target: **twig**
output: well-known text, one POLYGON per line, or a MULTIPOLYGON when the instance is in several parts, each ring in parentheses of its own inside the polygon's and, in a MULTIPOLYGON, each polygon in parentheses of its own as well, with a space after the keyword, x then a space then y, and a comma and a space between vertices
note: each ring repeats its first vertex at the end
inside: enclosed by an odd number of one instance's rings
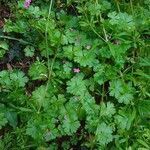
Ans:
POLYGON ((31 43, 23 40, 22 39, 18 39, 13 37, 7 36, 0 36, 0 38, 4 39, 13 40, 17 41, 21 43, 31 45, 35 45, 31 43))

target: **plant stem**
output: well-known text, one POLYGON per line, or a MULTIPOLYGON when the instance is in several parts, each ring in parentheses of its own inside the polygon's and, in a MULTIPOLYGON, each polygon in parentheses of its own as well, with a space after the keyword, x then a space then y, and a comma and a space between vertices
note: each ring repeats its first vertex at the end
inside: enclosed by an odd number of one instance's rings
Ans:
MULTIPOLYGON (((108 38, 105 27, 104 28, 103 22, 102 24, 103 32, 104 33, 105 41, 108 42, 108 38)), ((102 18, 101 13, 100 16, 100 21, 102 22, 102 18)))
MULTIPOLYGON (((48 28, 50 16, 52 8, 53 2, 53 0, 51 0, 49 6, 48 14, 47 19, 47 21, 45 29, 45 39, 46 51, 47 59, 48 73, 48 80, 46 86, 45 92, 43 96, 45 99, 47 92, 50 81, 51 76, 54 63, 56 56, 56 54, 54 57, 51 66, 50 63, 49 51, 48 44, 48 28)), ((37 113, 40 113, 41 109, 41 106, 39 106, 37 113)))
POLYGON ((100 38, 105 42, 106 42, 104 38, 94 29, 90 22, 89 23, 89 24, 93 32, 100 38))
POLYGON ((13 38, 15 37, 5 36, 0 36, 0 38, 4 39, 13 40, 17 41, 23 44, 34 45, 32 43, 25 41, 21 39, 13 38))
POLYGON ((54 56, 54 57, 50 66, 49 72, 48 75, 48 79, 46 89, 47 92, 48 88, 51 78, 54 64, 57 54, 57 52, 54 56))
POLYGON ((132 15, 134 15, 133 5, 132 0, 130 0, 130 4, 132 15))
POLYGON ((105 84, 103 84, 102 87, 102 97, 101 101, 103 102, 104 101, 105 91, 105 84))
POLYGON ((117 6, 118 12, 120 12, 120 8, 119 4, 117 0, 115 0, 117 6))
MULTIPOLYGON (((46 51, 47 59, 48 73, 48 79, 46 89, 46 91, 47 93, 48 87, 50 80, 52 69, 52 65, 50 66, 49 50, 48 45, 48 28, 50 16, 52 8, 53 2, 53 0, 51 0, 49 5, 48 16, 47 17, 47 21, 45 31, 45 37, 46 51)), ((46 93, 45 94, 46 97, 46 93)))
MULTIPOLYGON (((96 31, 89 20, 85 11, 84 10, 84 14, 86 18, 86 20, 87 20, 90 27, 95 34, 105 42, 106 42, 104 38, 96 31)), ((83 9, 84 9, 84 8, 83 7, 83 9)))

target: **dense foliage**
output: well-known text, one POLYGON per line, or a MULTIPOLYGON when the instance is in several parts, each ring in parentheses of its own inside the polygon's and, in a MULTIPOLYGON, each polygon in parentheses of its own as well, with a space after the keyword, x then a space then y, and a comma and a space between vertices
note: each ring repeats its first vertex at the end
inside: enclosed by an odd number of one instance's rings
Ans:
POLYGON ((4 24, 0 31, 0 117, 0 150, 27 150, 31 149, 44 150, 71 150, 76 149, 89 150, 150 150, 150 86, 150 47, 149 43, 150 11, 150 0, 49 0, 33 0, 29 6, 24 7, 24 0, 8 1, 10 2, 1 1, 1 8, 9 10, 7 17, 0 18, 4 24))

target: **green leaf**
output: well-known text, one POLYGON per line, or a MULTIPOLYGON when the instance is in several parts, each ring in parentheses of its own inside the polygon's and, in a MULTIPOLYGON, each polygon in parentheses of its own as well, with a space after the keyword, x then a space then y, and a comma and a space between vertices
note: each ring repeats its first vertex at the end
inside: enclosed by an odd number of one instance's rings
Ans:
POLYGON ((33 79, 31 80, 45 80, 47 77, 47 73, 48 71, 46 65, 45 67, 45 63, 39 61, 35 61, 30 67, 28 72, 29 76, 33 79))
POLYGON ((47 104, 47 98, 48 94, 47 96, 46 86, 43 85, 39 87, 34 91, 32 93, 32 97, 31 97, 33 101, 34 101, 37 106, 41 107, 42 106, 46 106, 47 104))
POLYGON ((25 50, 24 48, 25 56, 29 57, 33 57, 34 56, 34 52, 35 50, 33 46, 26 46, 25 50))
POLYGON ((67 92, 72 94, 75 95, 82 95, 87 91, 86 84, 86 83, 83 79, 84 76, 81 74, 79 75, 74 76, 71 80, 67 82, 67 92))
POLYGON ((2 129, 2 127, 6 125, 8 121, 7 120, 5 117, 4 113, 0 113, 0 129, 2 129))
POLYGON ((110 58, 111 56, 111 54, 108 46, 106 47, 102 47, 99 52, 102 57, 106 58, 110 58))
POLYGON ((20 87, 24 87, 27 82, 28 82, 28 78, 25 76, 24 72, 18 70, 8 71, 4 70, 0 72, 0 80, 1 78, 0 82, 3 86, 9 89, 13 88, 14 87, 18 88, 20 87))
POLYGON ((66 113, 68 113, 64 116, 64 120, 62 120, 62 124, 63 122, 62 127, 63 128, 65 133, 69 135, 70 135, 76 132, 80 125, 79 120, 78 122, 78 117, 76 111, 72 108, 74 107, 69 107, 66 113))
POLYGON ((4 41, 0 41, 0 58, 2 58, 8 50, 9 49, 9 45, 5 42, 4 41))
POLYGON ((8 87, 8 89, 11 85, 11 81, 9 76, 9 72, 5 70, 4 70, 0 72, 0 84, 4 87, 8 87))
POLYGON ((106 123, 102 122, 102 123, 98 125, 96 132, 96 135, 98 143, 103 146, 107 144, 113 140, 113 134, 112 136, 113 130, 113 128, 112 127, 107 125, 106 123))
POLYGON ((101 5, 99 4, 96 5, 93 3, 94 4, 90 3, 86 3, 89 5, 87 6, 89 11, 92 16, 97 15, 101 13, 101 5))
POLYGON ((66 76, 70 77, 71 75, 72 69, 72 65, 73 67, 72 63, 68 62, 65 62, 64 66, 63 64, 63 71, 65 75, 66 76))
POLYGON ((51 40, 51 44, 52 46, 56 46, 56 45, 60 44, 61 40, 61 32, 57 29, 55 29, 49 33, 49 39, 51 40))
POLYGON ((150 75, 143 72, 143 70, 138 70, 140 69, 136 70, 137 71, 133 73, 136 75, 138 75, 147 80, 150 80, 150 75))
POLYGON ((129 104, 134 98, 133 96, 134 90, 130 83, 127 84, 122 81, 123 80, 117 79, 119 80, 114 80, 110 82, 110 88, 109 86, 110 92, 110 96, 113 96, 117 99, 119 103, 129 104))
POLYGON ((40 7, 34 6, 36 7, 30 6, 28 10, 29 14, 31 15, 32 14, 35 18, 39 18, 41 16, 42 12, 43 11, 38 8, 40 7))
POLYGON ((40 123, 39 120, 34 121, 36 120, 29 120, 27 126, 26 130, 26 134, 29 135, 35 139, 39 139, 42 138, 42 134, 38 127, 37 126, 38 123, 40 123))
POLYGON ((64 36, 65 38, 65 43, 62 44, 67 44, 68 43, 72 44, 76 42, 77 38, 79 35, 79 31, 71 29, 67 29, 64 36))
POLYGON ((6 117, 8 121, 9 124, 14 128, 16 128, 18 122, 17 119, 17 114, 18 113, 14 112, 7 111, 6 113, 6 117))
MULTIPOLYGON (((95 118, 96 117, 99 115, 99 107, 100 106, 96 105, 94 97, 93 97, 87 92, 83 93, 83 94, 80 98, 82 104, 82 108, 86 111, 87 117, 93 117, 93 114, 95 118)), ((97 117, 96 119, 98 120, 97 117)), ((91 121, 90 118, 89 120, 91 121)))
POLYGON ((111 115, 114 115, 116 111, 113 103, 108 102, 105 104, 106 103, 101 103, 100 110, 100 115, 103 116, 109 117, 109 118, 113 116, 111 115))
POLYGON ((138 143, 145 147, 146 148, 140 148, 137 150, 148 150, 150 147, 146 142, 140 139, 137 139, 138 143))
POLYGON ((26 130, 26 134, 31 136, 33 138, 38 142, 44 141, 46 140, 47 142, 52 140, 56 138, 58 136, 59 136, 58 130, 55 126, 56 122, 56 118, 55 120, 51 115, 52 114, 43 113, 41 113, 37 115, 31 116, 32 118, 28 121, 26 130))
POLYGON ((9 49, 9 45, 4 41, 0 41, 0 48, 5 49, 3 50, 8 50, 9 49))
POLYGON ((117 128, 123 130, 125 133, 127 129, 128 131, 132 125, 133 121, 134 120, 136 116, 136 112, 135 109, 124 109, 124 108, 120 110, 119 111, 118 115, 115 116, 115 123, 117 124, 117 128))
POLYGON ((109 45, 108 43, 111 54, 113 57, 117 65, 121 66, 122 68, 125 62, 125 55, 127 50, 131 47, 130 43, 126 42, 128 43, 115 44, 109 43, 109 45))
POLYGON ((109 23, 111 24, 109 25, 113 25, 116 29, 121 30, 133 31, 135 28, 135 22, 133 20, 132 16, 127 14, 128 13, 124 13, 118 12, 120 13, 112 12, 108 14, 108 16, 110 19, 109 23))
POLYGON ((100 65, 95 65, 94 68, 95 73, 94 76, 94 81, 101 85, 105 82, 109 80, 111 80, 115 78, 117 74, 117 72, 115 68, 116 67, 114 67, 110 65, 102 64, 98 64, 100 65))
POLYGON ((28 81, 28 79, 22 71, 16 71, 18 70, 11 72, 10 73, 10 78, 12 85, 13 86, 20 87, 24 87, 25 85, 28 81))
POLYGON ((149 117, 150 115, 150 100, 139 100, 138 103, 138 110, 141 116, 144 117, 149 117))
POLYGON ((96 52, 95 54, 94 50, 88 50, 90 51, 79 49, 75 49, 74 52, 75 50, 74 54, 75 56, 74 61, 79 63, 80 65, 84 67, 88 66, 91 67, 96 65, 94 64, 98 64, 98 60, 96 58, 96 52))
POLYGON ((64 52, 64 56, 71 60, 73 59, 74 54, 73 50, 73 46, 71 45, 67 45, 69 46, 64 46, 63 49, 64 52))
POLYGON ((144 57, 146 58, 141 58, 140 61, 140 66, 145 66, 146 68, 146 66, 149 67, 150 67, 150 58, 144 57))

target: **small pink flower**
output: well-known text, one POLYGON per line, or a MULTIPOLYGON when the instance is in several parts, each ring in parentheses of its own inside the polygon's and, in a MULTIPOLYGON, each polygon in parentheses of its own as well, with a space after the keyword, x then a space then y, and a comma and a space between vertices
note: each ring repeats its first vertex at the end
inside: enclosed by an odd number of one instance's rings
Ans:
POLYGON ((75 68, 73 69, 74 73, 79 73, 80 71, 80 69, 79 68, 75 68))
POLYGON ((25 9, 29 8, 30 4, 32 1, 33 0, 25 0, 24 4, 24 8, 27 8, 25 9))

